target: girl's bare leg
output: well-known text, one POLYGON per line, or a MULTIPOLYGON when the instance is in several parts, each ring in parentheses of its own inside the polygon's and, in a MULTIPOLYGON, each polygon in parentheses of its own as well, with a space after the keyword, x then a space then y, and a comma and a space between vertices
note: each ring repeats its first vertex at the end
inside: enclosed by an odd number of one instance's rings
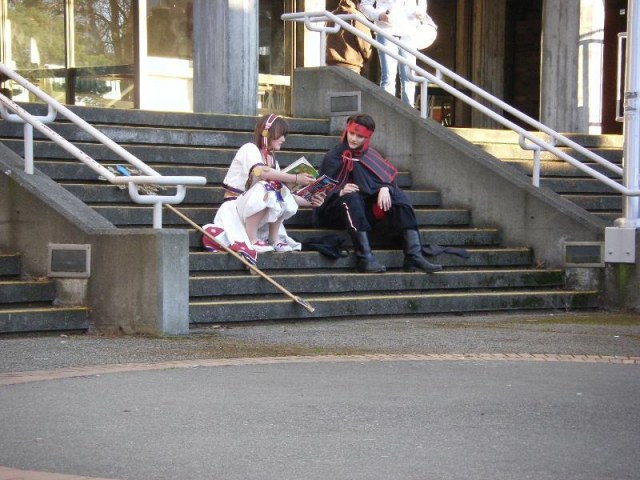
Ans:
POLYGON ((273 223, 269 224, 269 242, 270 244, 274 244, 278 243, 279 237, 279 230, 281 225, 283 221, 282 217, 281 219, 280 219, 273 223))
POLYGON ((257 235, 258 229, 264 216, 267 210, 265 209, 247 218, 245 222, 245 228, 248 237, 251 243, 255 244, 257 240, 257 235))

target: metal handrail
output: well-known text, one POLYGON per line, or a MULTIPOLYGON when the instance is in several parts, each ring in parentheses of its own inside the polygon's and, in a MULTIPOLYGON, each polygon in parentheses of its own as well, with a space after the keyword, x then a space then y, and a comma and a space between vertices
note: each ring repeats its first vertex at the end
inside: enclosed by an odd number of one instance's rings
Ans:
POLYGON ((559 146, 569 147, 618 175, 623 175, 623 168, 600 156, 518 110, 455 73, 419 51, 412 46, 387 33, 361 15, 351 14, 336 15, 328 11, 315 12, 300 12, 283 14, 281 18, 286 21, 304 22, 305 26, 312 31, 320 32, 322 39, 320 43, 322 65, 326 65, 326 33, 335 33, 337 25, 374 46, 379 50, 391 56, 410 69, 410 79, 422 84, 422 103, 421 116, 426 119, 426 96, 428 82, 434 84, 509 129, 519 134, 521 147, 527 140, 535 145, 528 145, 526 149, 538 150, 537 157, 539 161, 534 161, 533 181, 535 186, 539 186, 540 169, 539 150, 547 151, 622 194, 628 196, 640 197, 640 189, 631 189, 617 182, 577 159, 558 149, 559 146), (362 32, 350 24, 351 19, 360 22, 378 35, 383 37, 420 60, 436 72, 431 73, 381 44, 372 37, 362 32), (452 85, 444 81, 443 76, 532 127, 536 131, 529 131, 514 123, 499 113, 487 107, 452 85), (541 132, 549 136, 548 142, 535 134, 541 132), (333 22, 334 27, 327 27, 326 22, 333 22))
POLYGON ((36 129, 112 184, 119 185, 128 185, 129 195, 133 201, 140 204, 153 205, 153 228, 162 228, 162 204, 180 204, 186 195, 186 186, 206 185, 206 178, 201 176, 163 176, 67 108, 11 69, 0 63, 0 72, 5 76, 15 81, 47 104, 48 112, 46 116, 34 116, 5 95, 0 94, 0 115, 9 122, 24 123, 25 159, 25 172, 33 175, 33 128, 36 129), (143 173, 143 175, 121 176, 115 174, 45 124, 55 120, 58 112, 115 153, 129 164, 143 173), (176 186, 176 195, 161 195, 149 194, 141 195, 138 191, 138 185, 152 185, 176 186))

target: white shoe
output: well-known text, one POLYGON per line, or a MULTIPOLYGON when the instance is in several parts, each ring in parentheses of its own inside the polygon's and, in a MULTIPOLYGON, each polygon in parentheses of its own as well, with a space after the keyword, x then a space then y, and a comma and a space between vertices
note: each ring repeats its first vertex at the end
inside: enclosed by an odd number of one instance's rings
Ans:
POLYGON ((259 240, 254 244, 252 245, 252 249, 254 249, 257 253, 261 253, 270 252, 274 251, 274 247, 266 243, 265 241, 259 240))
POLYGON ((286 243, 282 242, 277 243, 272 245, 274 251, 279 252, 289 252, 293 251, 293 248, 286 243))

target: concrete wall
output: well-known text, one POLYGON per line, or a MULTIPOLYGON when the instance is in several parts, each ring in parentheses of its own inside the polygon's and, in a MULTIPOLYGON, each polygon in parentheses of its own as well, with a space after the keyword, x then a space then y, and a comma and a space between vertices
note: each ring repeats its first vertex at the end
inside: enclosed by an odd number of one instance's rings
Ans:
MULTIPOLYGON (((604 236, 604 224, 573 204, 554 194, 548 196, 531 185, 530 181, 512 167, 506 165, 432 120, 421 119, 418 112, 383 92, 374 84, 347 70, 335 67, 300 69, 295 72, 294 116, 323 117, 330 115, 328 98, 331 92, 361 92, 361 111, 371 114, 376 120, 377 126, 372 144, 401 169, 411 169, 414 186, 431 187, 441 190, 444 206, 465 207, 472 210, 473 224, 478 227, 495 227, 500 229, 506 246, 530 246, 534 249, 535 257, 547 266, 563 266, 564 241, 602 241, 604 236)), ((337 133, 343 130, 345 117, 336 116, 333 130, 337 133)))
MULTIPOLYGON (((102 332, 115 332, 176 335, 188 333, 188 234, 185 230, 118 229, 48 177, 36 171, 32 176, 24 173, 22 159, 0 143, 0 250, 23 253, 23 267, 25 274, 32 276, 46 275, 48 271, 48 244, 91 244, 91 275, 82 291, 83 298, 74 299, 90 307, 90 321, 95 329, 102 332)), ((58 279, 59 298, 68 295, 64 291, 69 284, 65 279, 58 279)), ((68 303, 70 299, 64 298, 62 303, 68 303)))

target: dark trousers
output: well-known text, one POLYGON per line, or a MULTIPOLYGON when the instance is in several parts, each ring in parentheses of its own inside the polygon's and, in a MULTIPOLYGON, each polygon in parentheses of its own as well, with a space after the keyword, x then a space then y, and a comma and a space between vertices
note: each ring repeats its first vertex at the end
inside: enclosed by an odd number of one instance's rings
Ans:
POLYGON ((377 200, 374 196, 366 198, 358 193, 352 193, 343 196, 335 195, 328 200, 317 212, 318 225, 323 228, 344 229, 350 232, 359 231, 369 232, 376 223, 388 219, 390 228, 397 232, 408 229, 417 230, 417 220, 412 206, 408 204, 392 202, 392 208, 384 214, 384 219, 375 218, 374 210, 377 200))

